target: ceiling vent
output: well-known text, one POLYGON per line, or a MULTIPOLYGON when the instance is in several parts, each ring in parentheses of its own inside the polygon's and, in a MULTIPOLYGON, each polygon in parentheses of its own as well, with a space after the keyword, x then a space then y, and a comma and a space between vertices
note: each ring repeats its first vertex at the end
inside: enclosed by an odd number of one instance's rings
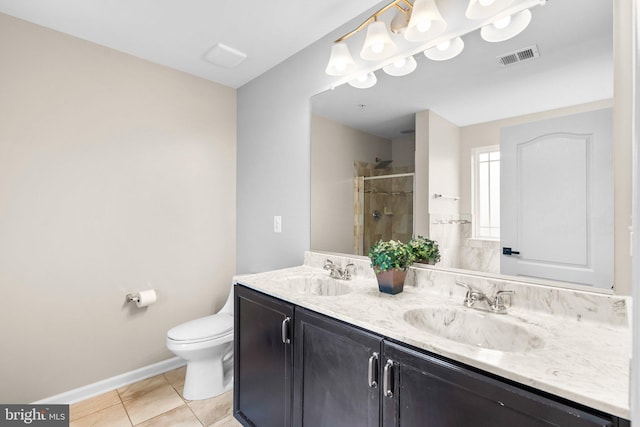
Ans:
POLYGON ((221 43, 218 43, 213 47, 204 55, 204 59, 215 65, 227 68, 234 68, 244 61, 248 57, 245 53, 228 46, 221 43))
POLYGON ((497 59, 498 63, 502 66, 508 66, 525 61, 533 59, 539 57, 539 51, 537 45, 534 45, 524 48, 498 56, 497 59))

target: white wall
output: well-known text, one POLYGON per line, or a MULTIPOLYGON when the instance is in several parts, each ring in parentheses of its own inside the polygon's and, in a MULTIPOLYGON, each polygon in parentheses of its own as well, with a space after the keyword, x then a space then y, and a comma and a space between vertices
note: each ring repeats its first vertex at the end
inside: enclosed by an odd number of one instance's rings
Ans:
POLYGON ((375 158, 391 159, 392 144, 390 140, 374 136, 319 116, 312 115, 311 122, 311 249, 344 253, 353 253, 354 218, 354 196, 353 192, 354 160, 375 164, 375 158))
MULTIPOLYGON (((633 100, 632 154, 633 176, 632 182, 633 226, 633 236, 632 243, 633 247, 632 276, 632 297, 635 302, 640 301, 640 188, 640 173, 638 169, 640 164, 640 76, 637 72, 640 65, 640 4, 638 0, 632 1, 633 31, 633 55, 634 77, 633 100)), ((633 335, 632 352, 630 366, 630 394, 631 420, 632 425, 640 425, 640 326, 640 311, 636 308, 632 313, 631 325, 633 335)))
POLYGON ((154 363, 173 356, 165 347, 166 330, 182 322, 211 313, 222 305, 229 289, 235 262, 236 95, 234 90, 0 14, 0 270, 0 330, 3 341, 0 371, 0 403, 23 403, 38 400, 154 363), (141 310, 125 302, 125 293, 155 287, 160 297, 156 304, 141 310))
POLYGON ((630 252, 631 242, 629 230, 631 223, 631 207, 632 191, 631 186, 633 106, 633 85, 634 81, 633 70, 633 2, 624 0, 614 0, 614 101, 614 113, 613 117, 614 137, 614 250, 615 265, 614 284, 616 292, 623 295, 631 295, 631 261, 630 252))
POLYGON ((428 195, 430 199, 429 206, 429 214, 459 214, 459 202, 444 198, 433 199, 435 193, 447 196, 460 196, 459 171, 460 131, 458 127, 432 111, 429 111, 429 180, 428 195))

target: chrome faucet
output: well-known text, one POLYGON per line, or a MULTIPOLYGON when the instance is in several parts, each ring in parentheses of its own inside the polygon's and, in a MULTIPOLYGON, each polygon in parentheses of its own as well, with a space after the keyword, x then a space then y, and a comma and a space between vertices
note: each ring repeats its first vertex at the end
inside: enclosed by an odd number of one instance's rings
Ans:
POLYGON ((345 280, 351 280, 352 276, 352 271, 355 266, 353 263, 348 263, 342 270, 338 267, 328 258, 323 265, 323 269, 330 271, 330 277, 333 278, 345 280))
POLYGON ((463 302, 465 306, 470 308, 474 306, 477 301, 484 301, 493 313, 502 314, 507 314, 507 307, 504 301, 504 296, 509 295, 510 297, 516 293, 512 290, 503 290, 497 291, 493 298, 490 298, 485 294, 473 288, 470 285, 456 280, 456 284, 468 289, 463 302))

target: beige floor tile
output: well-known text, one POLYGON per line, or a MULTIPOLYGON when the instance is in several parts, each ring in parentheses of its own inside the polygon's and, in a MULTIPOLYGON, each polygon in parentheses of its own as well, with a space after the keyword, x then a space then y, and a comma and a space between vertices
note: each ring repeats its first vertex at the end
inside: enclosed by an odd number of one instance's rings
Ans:
POLYGON ((133 424, 138 424, 183 405, 184 401, 178 394, 171 385, 166 382, 163 377, 165 384, 161 386, 156 386, 149 392, 137 394, 135 398, 123 401, 124 406, 133 424))
POLYGON ((201 427, 203 426, 186 404, 182 406, 160 415, 136 426, 137 427, 201 427))
POLYGON ((135 399, 143 395, 163 387, 169 384, 163 374, 161 374, 156 376, 116 389, 123 402, 128 400, 135 399))
POLYGON ((181 367, 165 373, 163 374, 168 382, 176 388, 176 385, 180 386, 184 384, 186 372, 186 366, 181 367))
POLYGON ((77 403, 70 406, 70 420, 72 421, 86 416, 93 413, 97 412, 115 405, 122 404, 118 394, 115 390, 111 391, 77 403))
POLYGON ((242 427, 242 423, 241 425, 233 416, 228 416, 221 420, 217 421, 209 426, 210 427, 242 427))
POLYGON ((167 380, 174 388, 183 399, 183 400, 188 401, 184 397, 183 393, 186 371, 186 366, 169 372, 164 374, 167 380))
POLYGON ((118 404, 70 422, 70 427, 131 427, 132 425, 122 404, 118 404))
POLYGON ((202 423, 202 424, 207 426, 225 418, 232 414, 233 396, 233 392, 231 391, 210 399, 191 401, 187 403, 202 423))

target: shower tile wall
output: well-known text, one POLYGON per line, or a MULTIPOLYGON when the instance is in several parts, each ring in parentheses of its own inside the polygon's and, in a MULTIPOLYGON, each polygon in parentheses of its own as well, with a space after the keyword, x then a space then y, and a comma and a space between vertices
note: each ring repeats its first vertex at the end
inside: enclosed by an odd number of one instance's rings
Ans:
POLYGON ((363 247, 366 256, 370 247, 379 240, 399 240, 406 243, 412 236, 413 230, 413 176, 382 179, 368 180, 364 181, 364 224, 363 247))

